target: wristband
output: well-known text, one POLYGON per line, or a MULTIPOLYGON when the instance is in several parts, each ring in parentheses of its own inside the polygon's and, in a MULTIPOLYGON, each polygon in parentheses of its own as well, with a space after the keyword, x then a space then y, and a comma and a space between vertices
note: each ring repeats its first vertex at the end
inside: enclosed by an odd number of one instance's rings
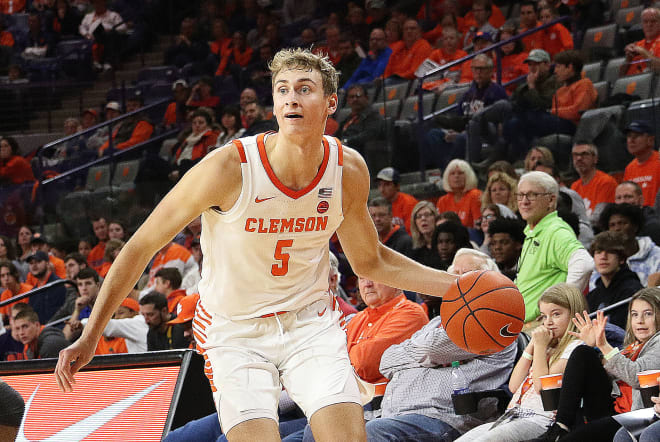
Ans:
POLYGON ((533 356, 527 352, 525 351, 523 351, 522 356, 524 358, 531 361, 533 360, 533 356))
POLYGON ((617 354, 619 353, 619 349, 615 347, 606 355, 604 355, 604 359, 607 361, 609 360, 617 354))

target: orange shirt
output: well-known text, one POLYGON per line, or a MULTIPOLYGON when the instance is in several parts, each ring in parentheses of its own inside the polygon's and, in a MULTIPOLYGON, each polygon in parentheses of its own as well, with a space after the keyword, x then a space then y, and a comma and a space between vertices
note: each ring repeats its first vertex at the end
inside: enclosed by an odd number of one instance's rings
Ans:
POLYGON ((103 262, 99 268, 97 272, 98 274, 101 278, 105 278, 112 264, 111 262, 103 262))
POLYGON ((120 337, 110 338, 102 336, 99 341, 96 348, 95 355, 102 355, 122 353, 128 353, 126 344, 125 339, 120 337))
POLYGON ((53 272, 48 272, 44 279, 44 282, 40 282, 32 273, 28 273, 27 277, 26 278, 26 283, 29 285, 33 286, 33 288, 38 288, 46 284, 52 273, 53 272))
POLYGON ((327 46, 319 46, 312 50, 313 53, 318 55, 323 54, 327 55, 332 64, 335 66, 338 64, 341 59, 341 53, 337 50, 332 50, 327 46))
POLYGON ((89 264, 95 271, 99 272, 103 264, 104 257, 105 251, 105 245, 106 245, 104 241, 100 241, 95 247, 93 247, 87 257, 87 260, 89 264))
POLYGON ((168 310, 171 313, 177 313, 177 306, 180 300, 187 295, 185 289, 178 289, 171 292, 168 296, 167 294, 168 310))
POLYGON ((49 260, 51 264, 53 267, 55 273, 59 278, 64 279, 66 278, 66 271, 64 261, 61 259, 52 255, 49 255, 49 260))
POLYGON ((229 64, 230 59, 233 59, 234 63, 239 65, 242 67, 247 67, 250 62, 252 58, 253 53, 253 49, 247 45, 245 49, 242 53, 238 48, 228 48, 222 53, 222 57, 215 73, 216 76, 225 75, 230 73, 226 71, 229 64))
POLYGON ((481 207, 481 191, 475 188, 469 191, 457 202, 452 191, 437 200, 437 207, 440 212, 451 211, 457 213, 463 225, 468 228, 474 227, 475 222, 481 215, 480 211, 481 207))
MULTIPOLYGON (((149 139, 154 130, 153 125, 146 121, 142 120, 137 123, 129 139, 121 143, 114 144, 114 148, 117 150, 122 150, 138 144, 145 141, 149 139)), ((98 149, 101 154, 109 147, 109 141, 107 141, 98 149)), ((117 135, 113 133, 113 139, 117 135)))
MULTIPOLYGON (((464 50, 459 49, 450 54, 443 49, 436 49, 430 54, 429 59, 441 65, 444 65, 448 63, 459 59, 468 55, 464 50)), ((422 86, 425 90, 431 90, 440 85, 449 81, 449 78, 444 78, 437 80, 424 82, 422 86)), ((461 65, 457 65, 449 69, 450 72, 461 72, 461 65)))
POLYGON ((654 150, 649 158, 644 163, 640 163, 637 159, 632 160, 625 169, 624 174, 624 181, 632 181, 638 184, 642 189, 645 206, 654 206, 656 195, 660 186, 660 156, 658 152, 654 150))
MULTIPOLYGON (((524 50, 528 52, 534 49, 538 49, 542 48, 542 43, 543 39, 542 35, 540 31, 527 36, 521 39, 524 47, 524 50)), ((527 31, 533 28, 522 28, 519 30, 519 34, 527 31)), ((536 27, 543 25, 541 22, 537 22, 535 26, 536 27)))
MULTIPOLYGON (((494 4, 492 4, 491 11, 491 15, 488 20, 489 24, 498 29, 503 26, 506 20, 501 10, 494 4)), ((470 10, 464 17, 464 26, 467 28, 473 27, 477 28, 479 27, 476 22, 474 18, 474 13, 470 10)))
POLYGON ((7 161, 2 161, 0 164, 0 180, 14 184, 20 184, 26 182, 35 180, 30 163, 24 157, 17 155, 15 155, 10 157, 7 161))
POLYGON ((175 243, 170 243, 169 247, 164 251, 159 251, 154 258, 149 274, 149 279, 148 286, 153 287, 155 280, 155 273, 162 268, 170 261, 180 261, 183 265, 192 257, 191 253, 184 247, 175 243))
POLYGON ((384 79, 394 75, 411 80, 415 78, 414 74, 417 68, 431 53, 433 49, 429 43, 423 39, 419 39, 413 44, 411 48, 407 48, 405 44, 401 45, 397 45, 397 49, 394 48, 384 73, 384 79))
POLYGON ((402 192, 398 192, 397 196, 392 203, 392 214, 393 218, 398 218, 402 220, 409 235, 411 231, 410 228, 412 210, 418 202, 418 200, 412 196, 408 194, 402 192))
MULTIPOLYGON (((502 66, 502 76, 501 80, 502 84, 509 82, 523 75, 527 75, 529 71, 528 66, 524 61, 529 54, 525 52, 520 52, 522 53, 507 55, 502 58, 501 64, 502 66)), ((512 93, 519 84, 511 85, 507 87, 507 92, 512 93)))
MULTIPOLYGON (((15 294, 8 289, 0 294, 0 302, 4 301, 18 295, 26 293, 33 289, 32 285, 24 283, 20 283, 19 293, 15 294)), ((10 308, 14 305, 18 303, 29 303, 29 298, 25 298, 15 302, 2 307, 0 307, 0 313, 6 318, 9 316, 10 308)))
POLYGON ((376 384, 376 395, 383 395, 388 381, 379 371, 379 363, 384 351, 392 345, 398 344, 409 338, 414 333, 428 323, 428 319, 421 306, 411 301, 402 293, 393 299, 376 308, 366 308, 351 319, 347 326, 347 347, 352 365, 360 378, 368 382, 376 384))
POLYGON ((553 101, 552 114, 571 121, 577 125, 581 116, 581 112, 593 108, 599 95, 590 79, 585 78, 577 81, 567 86, 563 86, 558 89, 553 97, 553 101))
POLYGON ((163 125, 168 126, 172 125, 176 123, 176 113, 177 103, 173 102, 169 104, 168 105, 165 112, 163 120, 163 125))
POLYGON ((13 47, 15 43, 13 36, 10 32, 6 31, 1 31, 0 34, 0 46, 13 47))
POLYGON ((558 53, 566 50, 573 49, 574 45, 571 33, 561 23, 557 23, 550 27, 536 33, 541 44, 540 48, 546 50, 552 58, 558 53))
POLYGON ((24 11, 26 4, 26 0, 0 0, 0 13, 5 14, 11 14, 24 11))
MULTIPOLYGON (((635 43, 635 45, 643 48, 652 53, 655 57, 660 57, 660 34, 655 40, 649 41, 644 39, 639 41, 635 43)), ((642 73, 647 70, 647 62, 643 62, 639 63, 630 64, 626 72, 626 75, 633 75, 642 73)), ((637 55, 631 61, 637 61, 645 59, 642 55, 637 55)))
POLYGON ((613 203, 615 200, 615 190, 617 186, 616 180, 609 175, 599 170, 597 170, 593 178, 585 185, 580 178, 571 185, 571 189, 577 192, 582 198, 585 204, 587 211, 587 215, 591 215, 596 206, 601 203, 613 203))

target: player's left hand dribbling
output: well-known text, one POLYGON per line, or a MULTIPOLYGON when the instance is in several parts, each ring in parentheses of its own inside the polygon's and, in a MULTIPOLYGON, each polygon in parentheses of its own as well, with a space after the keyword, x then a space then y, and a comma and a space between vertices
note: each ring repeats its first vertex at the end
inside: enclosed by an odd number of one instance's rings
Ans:
POLYGON ((66 348, 60 351, 58 361, 55 370, 55 375, 58 386, 62 392, 69 392, 73 391, 73 384, 75 384, 74 374, 81 368, 91 361, 95 347, 90 350, 82 341, 82 336, 78 341, 66 348))

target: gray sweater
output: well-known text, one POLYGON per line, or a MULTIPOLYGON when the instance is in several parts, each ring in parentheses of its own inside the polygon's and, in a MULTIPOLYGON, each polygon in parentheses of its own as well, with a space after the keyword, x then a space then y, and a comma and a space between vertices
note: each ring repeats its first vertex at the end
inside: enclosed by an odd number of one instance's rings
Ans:
POLYGON ((637 377, 637 373, 645 370, 660 369, 660 332, 656 332, 643 347, 635 361, 631 360, 619 353, 606 362, 604 366, 609 375, 613 377, 617 380, 621 380, 632 386, 632 407, 631 411, 644 408, 642 400, 637 377))

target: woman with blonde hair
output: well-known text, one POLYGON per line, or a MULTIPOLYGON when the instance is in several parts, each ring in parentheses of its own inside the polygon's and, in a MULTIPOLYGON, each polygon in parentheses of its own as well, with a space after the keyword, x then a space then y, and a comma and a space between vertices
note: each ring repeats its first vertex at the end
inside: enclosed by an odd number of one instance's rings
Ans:
POLYGON ((554 158, 552 152, 548 148, 541 146, 535 146, 530 149, 527 154, 524 160, 524 168, 526 172, 533 171, 536 164, 539 160, 543 160, 544 163, 554 164, 554 158))
POLYGON ((509 387, 514 394, 506 412, 494 423, 489 423, 475 427, 456 441, 472 441, 515 442, 528 440, 542 435, 548 426, 554 422, 555 414, 551 411, 545 411, 540 397, 541 385, 540 377, 551 374, 563 374, 569 357, 574 350, 584 343, 575 337, 578 328, 572 321, 576 314, 585 311, 586 305, 584 297, 577 287, 563 282, 548 288, 538 301, 542 323, 532 331, 532 337, 515 367, 510 378, 509 387))
POLYGON ((439 212, 452 211, 458 214, 462 224, 468 228, 474 227, 476 220, 481 216, 481 191, 476 188, 478 183, 476 175, 471 166, 464 160, 458 159, 454 159, 446 167, 443 174, 442 185, 447 194, 439 199, 436 206, 439 212))
POLYGON ((423 200, 416 204, 411 213, 411 225, 412 247, 411 258, 423 264, 437 259, 437 252, 432 246, 432 239, 439 213, 433 203, 423 200))
POLYGON ((502 204, 506 206, 515 213, 518 209, 515 195, 517 191, 517 181, 505 173, 501 172, 494 172, 489 177, 481 200, 482 208, 487 206, 490 204, 502 204))

